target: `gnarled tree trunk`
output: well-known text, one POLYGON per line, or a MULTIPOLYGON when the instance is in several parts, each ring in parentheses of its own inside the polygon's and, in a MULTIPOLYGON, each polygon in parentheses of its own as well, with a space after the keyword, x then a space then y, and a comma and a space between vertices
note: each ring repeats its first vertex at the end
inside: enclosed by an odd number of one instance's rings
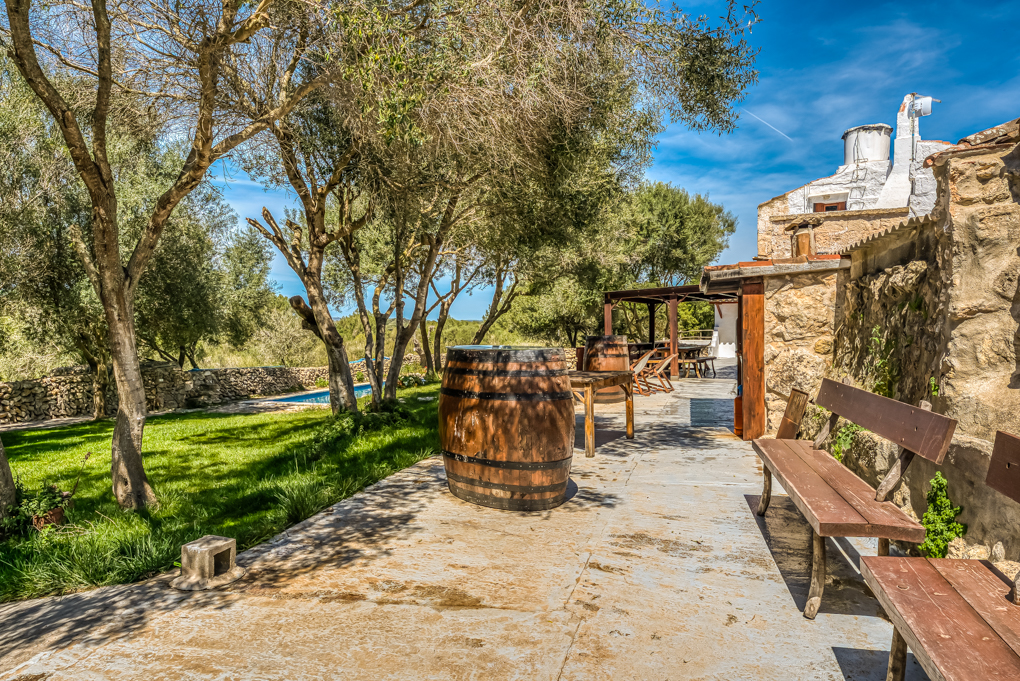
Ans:
POLYGON ((2 441, 0 441, 0 518, 5 517, 9 508, 13 506, 16 502, 16 490, 12 473, 7 459, 2 441))
POLYGON ((433 355, 430 346, 427 325, 427 318, 423 317, 420 323, 420 329, 422 352, 424 358, 426 373, 429 374, 437 372, 433 359, 433 355))

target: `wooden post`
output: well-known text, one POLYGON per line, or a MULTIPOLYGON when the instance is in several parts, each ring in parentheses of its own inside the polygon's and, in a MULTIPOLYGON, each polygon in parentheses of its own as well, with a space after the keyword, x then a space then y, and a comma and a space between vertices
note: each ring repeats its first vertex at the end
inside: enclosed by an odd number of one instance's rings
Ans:
POLYGON ((656 313, 656 303, 647 303, 647 307, 649 316, 649 341, 654 347, 656 332, 656 321, 655 317, 656 313))
POLYGON ((678 307, 678 302, 676 298, 673 298, 668 301, 668 321, 670 337, 670 353, 672 357, 670 371, 671 377, 675 378, 679 378, 679 364, 677 355, 678 349, 678 319, 677 315, 678 307))
POLYGON ((623 385, 626 397, 626 436, 629 440, 634 438, 634 412, 633 389, 633 382, 630 382, 623 385))
POLYGON ((606 336, 613 335, 612 326, 612 311, 613 307, 612 303, 607 300, 604 304, 604 332, 606 336))
POLYGON ((594 411, 594 390, 593 385, 589 384, 584 387, 585 429, 585 454, 586 458, 591 458, 595 456, 595 436, 594 411))
POLYGON ((761 437, 765 431, 764 333, 764 285, 762 279, 748 280, 743 283, 741 298, 742 374, 743 439, 746 441, 761 437))

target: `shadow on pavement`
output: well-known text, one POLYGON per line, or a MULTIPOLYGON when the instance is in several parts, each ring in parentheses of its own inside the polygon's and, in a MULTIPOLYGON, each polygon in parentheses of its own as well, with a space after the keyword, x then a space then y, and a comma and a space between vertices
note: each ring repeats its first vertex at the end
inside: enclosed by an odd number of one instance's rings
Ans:
MULTIPOLYGON (((759 495, 744 495, 746 503, 787 586, 797 609, 803 611, 806 604, 811 568, 811 528, 788 496, 774 494, 764 519, 756 514, 759 495)), ((859 563, 859 555, 851 543, 844 539, 826 538, 827 576, 819 613, 876 617, 884 617, 884 611, 867 586, 855 565, 859 563), (844 556, 844 547, 850 550, 844 556)))
MULTIPOLYGON (((887 670, 889 654, 888 650, 872 650, 838 647, 832 649, 843 676, 847 681, 885 681, 887 670)), ((905 681, 929 681, 929 677, 917 662, 913 654, 908 652, 907 656, 905 681)))

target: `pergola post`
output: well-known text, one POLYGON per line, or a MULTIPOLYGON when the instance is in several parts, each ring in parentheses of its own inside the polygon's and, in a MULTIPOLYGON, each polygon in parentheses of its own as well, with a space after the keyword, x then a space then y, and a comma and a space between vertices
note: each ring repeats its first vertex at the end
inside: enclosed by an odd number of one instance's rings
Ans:
POLYGON ((741 347, 743 430, 743 440, 751 440, 762 436, 765 431, 765 378, 764 355, 764 290, 763 279, 746 279, 741 286, 741 315, 740 334, 742 338, 741 347))
POLYGON ((604 334, 608 336, 613 335, 612 322, 612 311, 613 307, 612 303, 607 300, 604 304, 604 334))
POLYGON ((675 296, 668 301, 668 321, 670 337, 670 353, 672 357, 670 371, 672 377, 679 377, 678 346, 678 301, 675 296))
POLYGON ((656 311, 657 303, 647 303, 647 307, 649 316, 649 341, 654 347, 656 332, 656 311))

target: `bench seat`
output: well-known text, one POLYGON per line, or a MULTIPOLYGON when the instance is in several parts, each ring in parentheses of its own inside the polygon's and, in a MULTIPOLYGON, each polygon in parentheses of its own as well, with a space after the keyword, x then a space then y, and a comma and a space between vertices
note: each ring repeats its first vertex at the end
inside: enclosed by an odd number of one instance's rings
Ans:
POLYGON ((924 542, 925 529, 892 503, 875 501, 875 490, 826 452, 814 449, 811 442, 804 440, 757 439, 751 443, 764 464, 778 480, 793 502, 808 521, 817 535, 824 537, 876 537, 917 543, 924 542))
MULTIPOLYGON (((983 681, 995 679, 1020 679, 1020 607, 1008 601, 1012 585, 977 560, 935 559, 866 556, 861 559, 861 573, 892 620, 896 629, 932 681, 947 679, 983 681)), ((896 671, 897 675, 889 678, 902 678, 902 665, 896 671)))

